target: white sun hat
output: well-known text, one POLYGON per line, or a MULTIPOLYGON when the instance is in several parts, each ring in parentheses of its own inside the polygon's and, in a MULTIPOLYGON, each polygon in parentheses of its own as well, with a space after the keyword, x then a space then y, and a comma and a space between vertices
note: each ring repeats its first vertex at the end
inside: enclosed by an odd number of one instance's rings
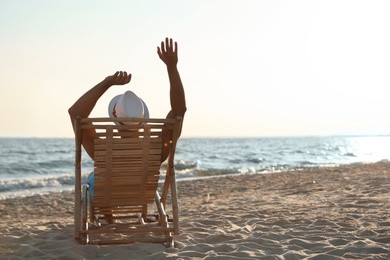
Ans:
MULTIPOLYGON (((126 91, 124 94, 118 95, 113 98, 110 102, 108 108, 108 113, 111 118, 120 117, 146 118, 145 119, 149 118, 149 112, 147 107, 144 101, 131 91, 126 91)), ((134 122, 124 122, 127 124, 138 124, 140 123, 134 122)), ((118 125, 124 123, 118 122, 114 122, 118 125)))

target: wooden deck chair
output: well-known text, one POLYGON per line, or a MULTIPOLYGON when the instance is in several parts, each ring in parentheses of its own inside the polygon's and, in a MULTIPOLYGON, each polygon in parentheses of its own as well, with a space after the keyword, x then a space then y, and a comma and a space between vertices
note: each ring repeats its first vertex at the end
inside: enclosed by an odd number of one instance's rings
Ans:
POLYGON ((173 235, 179 235, 178 207, 174 163, 176 144, 181 126, 181 116, 174 119, 106 118, 82 118, 76 117, 76 123, 75 196, 74 237, 83 244, 111 244, 141 242, 152 242, 165 243, 169 246, 173 246, 173 235), (95 177, 93 201, 89 196, 89 186, 81 183, 82 163, 82 147, 81 143, 83 130, 94 128, 97 133, 97 137, 94 141, 94 169, 95 177), (162 132, 165 129, 171 130, 170 143, 170 150, 167 161, 165 181, 159 186, 162 148, 162 132), (167 197, 171 206, 167 210, 167 197), (137 122, 137 124, 125 124, 129 122, 137 122), (126 123, 117 125, 113 122, 126 123), (151 212, 154 208, 155 214, 151 212))

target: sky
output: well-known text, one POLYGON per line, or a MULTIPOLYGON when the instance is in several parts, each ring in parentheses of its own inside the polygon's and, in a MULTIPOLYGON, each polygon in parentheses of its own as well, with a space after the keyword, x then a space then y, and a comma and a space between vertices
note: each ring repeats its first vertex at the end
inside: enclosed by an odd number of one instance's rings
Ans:
POLYGON ((74 137, 67 109, 84 93, 115 71, 124 70, 132 74, 132 80, 128 85, 111 87, 96 104, 91 116, 106 117, 108 104, 111 98, 129 89, 133 91, 147 103, 151 117, 165 117, 170 109, 168 76, 165 66, 157 56, 157 47, 165 37, 172 37, 179 45, 179 60, 178 67, 186 93, 187 108, 182 137, 252 137, 275 136, 362 135, 390 134, 390 105, 388 91, 390 84, 390 1, 360 0, 293 1, 261 0, 195 0, 137 1, 69 0, 65 1, 39 0, 0 0, 0 118, 1 122, 0 137, 74 137))

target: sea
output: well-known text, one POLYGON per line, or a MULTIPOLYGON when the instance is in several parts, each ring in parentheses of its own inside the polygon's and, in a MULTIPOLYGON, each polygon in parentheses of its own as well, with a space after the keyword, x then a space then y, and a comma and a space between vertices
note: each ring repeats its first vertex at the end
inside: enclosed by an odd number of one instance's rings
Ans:
MULTIPOLYGON (((175 159, 176 172, 178 180, 198 178, 207 178, 214 176, 244 174, 263 174, 288 170, 295 170, 310 167, 320 167, 359 163, 368 163, 390 160, 390 136, 332 136, 310 137, 275 137, 253 138, 181 138, 178 143, 175 159)), ((74 139, 58 138, 0 138, 0 200, 42 194, 55 193, 74 190, 74 168, 75 148, 74 139)), ((83 150, 82 175, 84 183, 89 173, 93 170, 93 162, 83 150)), ((164 179, 165 169, 164 164, 161 169, 161 179, 164 179)))

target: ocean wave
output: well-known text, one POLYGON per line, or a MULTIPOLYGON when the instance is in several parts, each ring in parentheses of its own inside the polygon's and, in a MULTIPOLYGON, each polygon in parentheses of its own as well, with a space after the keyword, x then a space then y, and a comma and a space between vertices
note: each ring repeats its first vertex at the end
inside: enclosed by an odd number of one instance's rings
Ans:
POLYGON ((1 169, 0 171, 1 175, 7 175, 11 176, 15 175, 16 176, 20 175, 24 173, 33 174, 39 174, 42 172, 41 169, 33 167, 30 166, 32 165, 27 165, 20 163, 20 164, 0 165, 1 169))
MULTIPOLYGON (((225 175, 234 174, 251 173, 255 173, 257 170, 253 167, 228 167, 226 168, 221 168, 201 169, 194 169, 194 170, 187 173, 187 175, 190 175, 190 177, 199 177, 214 176, 225 175)), ((180 178, 180 173, 179 176, 180 178)))
POLYGON ((232 159, 227 161, 230 163, 238 164, 243 162, 242 161, 241 159, 240 159, 232 159))
MULTIPOLYGON (((45 160, 35 161, 28 161, 6 162, 0 162, 0 177, 4 175, 14 176, 24 175, 28 176, 39 174, 40 175, 62 174, 67 171, 74 168, 74 161, 68 160, 55 159, 51 160, 43 161, 45 160)), ((93 169, 93 161, 87 161, 83 163, 83 167, 87 169, 93 169)))
POLYGON ((175 169, 178 170, 183 170, 196 168, 198 164, 198 162, 194 161, 196 162, 187 162, 183 160, 182 160, 175 162, 175 169))
MULTIPOLYGON (((41 178, 18 179, 10 180, 6 180, 0 181, 0 192, 5 192, 21 190, 25 190, 38 189, 50 187, 59 187, 71 185, 74 185, 75 178, 73 174, 64 175, 55 177, 41 178)), ((82 174, 82 180, 85 184, 88 174, 82 174)))
POLYGON ((250 158, 246 161, 253 163, 257 163, 256 164, 264 162, 266 160, 263 158, 250 158))
MULTIPOLYGON (((180 160, 175 162, 175 169, 180 171, 196 168, 198 164, 198 162, 197 161, 193 162, 189 162, 182 160, 180 160)), ((168 163, 164 163, 161 165, 161 169, 164 171, 166 170, 167 164, 168 163)))
MULTIPOLYGON (((248 173, 262 173, 266 172, 290 170, 316 166, 353 163, 358 162, 371 162, 389 158, 390 137, 382 137, 318 137, 296 138, 248 138, 228 139, 208 138, 202 139, 184 138, 179 141, 175 158, 176 174, 177 178, 186 178, 248 173)), ((0 197, 6 193, 18 193, 28 191, 38 193, 43 190, 52 190, 59 191, 74 185, 74 159, 74 139, 42 139, 28 138, 24 139, 0 138, 0 197)), ((93 163, 83 150, 83 172, 89 172, 93 170, 93 163)), ((166 171, 166 162, 161 167, 161 179, 163 179, 166 171)), ((83 175, 84 184, 88 174, 83 175)))
POLYGON ((340 155, 348 157, 359 157, 354 153, 349 152, 341 154, 340 155))

